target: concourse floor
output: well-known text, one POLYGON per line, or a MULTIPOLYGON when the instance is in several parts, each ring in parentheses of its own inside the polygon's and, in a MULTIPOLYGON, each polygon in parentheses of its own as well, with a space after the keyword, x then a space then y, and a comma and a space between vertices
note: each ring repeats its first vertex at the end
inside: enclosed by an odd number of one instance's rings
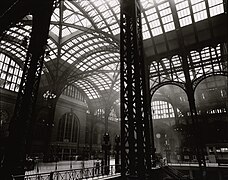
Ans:
MULTIPOLYGON (((36 163, 34 170, 28 171, 26 171, 26 175, 36 174, 41 173, 45 173, 62 170, 79 169, 95 167, 95 163, 98 161, 94 159, 95 160, 78 161, 74 160, 70 161, 63 161, 47 163, 40 162, 36 163)), ((114 165, 115 164, 115 160, 113 159, 110 160, 110 165, 114 165)), ((99 160, 100 165, 101 164, 101 160, 99 160)))

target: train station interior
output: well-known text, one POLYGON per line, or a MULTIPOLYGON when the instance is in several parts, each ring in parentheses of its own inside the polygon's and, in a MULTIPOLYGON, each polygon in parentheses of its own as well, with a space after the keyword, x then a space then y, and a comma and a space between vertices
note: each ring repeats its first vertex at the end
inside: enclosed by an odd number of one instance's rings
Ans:
POLYGON ((24 163, 28 158, 45 163, 72 161, 101 160, 105 166, 111 165, 107 162, 107 153, 109 158, 118 160, 121 168, 118 172, 123 179, 154 179, 158 180, 173 179, 172 173, 177 170, 187 178, 197 180, 228 180, 228 35, 227 0, 68 0, 42 0, 38 2, 25 0, 5 0, 1 2, 0 13, 0 174, 6 172, 5 180, 10 175, 24 175, 24 163), (163 171, 148 173, 155 166, 158 161, 167 165, 170 169, 162 167, 163 171))

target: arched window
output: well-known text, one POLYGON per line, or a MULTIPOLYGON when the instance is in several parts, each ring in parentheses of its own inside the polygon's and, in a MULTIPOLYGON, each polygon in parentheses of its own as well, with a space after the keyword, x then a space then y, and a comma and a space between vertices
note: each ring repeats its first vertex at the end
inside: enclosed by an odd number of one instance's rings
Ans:
POLYGON ((175 117, 173 106, 169 103, 165 101, 152 101, 152 115, 153 119, 158 119, 171 118, 175 117))
POLYGON ((79 121, 76 115, 72 113, 65 113, 61 118, 59 122, 58 131, 58 138, 57 136, 58 141, 69 142, 76 142, 78 141, 79 133, 79 121))
POLYGON ((62 94, 67 96, 70 97, 74 98, 80 101, 86 102, 86 100, 84 96, 83 96, 81 92, 79 92, 77 88, 73 85, 68 85, 70 86, 67 86, 64 90, 62 94))
POLYGON ((96 116, 98 116, 96 117, 100 119, 104 118, 105 114, 105 110, 101 108, 99 108, 99 110, 98 108, 94 114, 96 116))
POLYGON ((21 79, 23 72, 22 70, 16 62, 4 54, 0 53, 0 87, 6 89, 13 91, 18 92, 21 79))
POLYGON ((116 111, 113 106, 112 108, 109 115, 108 120, 117 122, 121 120, 119 119, 121 118, 117 117, 116 111))

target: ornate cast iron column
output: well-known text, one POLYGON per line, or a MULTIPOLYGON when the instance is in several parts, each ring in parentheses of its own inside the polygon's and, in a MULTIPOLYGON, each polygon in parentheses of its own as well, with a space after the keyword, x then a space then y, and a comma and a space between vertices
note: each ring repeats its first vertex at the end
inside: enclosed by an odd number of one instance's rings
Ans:
POLYGON ((178 34, 178 43, 181 51, 182 63, 185 79, 185 85, 186 93, 188 98, 190 111, 191 115, 193 131, 192 134, 196 143, 194 149, 196 150, 196 154, 200 169, 201 173, 201 179, 205 178, 205 172, 206 166, 202 142, 200 135, 196 106, 195 101, 193 85, 192 81, 190 77, 190 71, 188 61, 188 57, 187 57, 189 52, 186 49, 183 37, 182 30, 182 29, 179 22, 177 12, 175 5, 171 3, 171 8, 173 16, 177 34, 178 34))
POLYGON ((120 55, 121 65, 120 69, 121 73, 121 174, 123 179, 141 179, 145 180, 150 175, 151 167, 151 150, 149 114, 148 102, 147 98, 149 98, 147 91, 145 75, 145 68, 143 54, 142 28, 141 23, 141 15, 139 1, 137 0, 121 0, 121 18, 120 22, 121 34, 120 55))
POLYGON ((189 107, 191 115, 193 130, 194 131, 190 133, 192 133, 196 144, 195 145, 195 149, 198 162, 202 177, 202 179, 205 179, 206 173, 206 164, 204 156, 204 153, 201 134, 199 127, 197 111, 195 101, 194 92, 192 82, 190 78, 189 69, 187 60, 187 56, 184 52, 182 55, 182 63, 186 81, 185 85, 186 87, 186 91, 189 103, 189 107))
POLYGON ((114 146, 115 150, 114 148, 115 152, 115 172, 118 173, 120 172, 120 161, 119 163, 120 157, 120 137, 121 136, 117 135, 115 137, 115 148, 114 146))
POLYGON ((43 97, 47 104, 48 114, 47 118, 48 118, 46 122, 45 123, 45 131, 42 133, 45 133, 44 150, 43 162, 50 162, 54 161, 54 158, 52 153, 51 152, 51 144, 50 146, 51 140, 52 130, 54 126, 55 109, 56 107, 57 101, 59 96, 59 94, 57 98, 57 96, 53 91, 49 90, 43 94, 43 97))
POLYGON ((110 143, 110 137, 108 132, 106 132, 103 137, 102 152, 103 150, 103 167, 102 167, 104 171, 104 174, 107 175, 109 174, 110 157, 111 144, 110 143))
POLYGON ((3 169, 4 175, 2 174, 0 175, 1 179, 8 180, 12 178, 11 175, 25 174, 24 165, 26 157, 26 147, 28 143, 28 133, 32 117, 32 113, 36 101, 39 83, 40 80, 43 62, 45 46, 47 42, 48 35, 51 15, 52 15, 53 5, 53 0, 43 0, 38 2, 34 2, 34 8, 30 11, 33 16, 33 24, 32 29, 31 38, 24 67, 20 86, 15 107, 13 117, 10 123, 9 131, 9 135, 7 143, 3 165, 3 169))

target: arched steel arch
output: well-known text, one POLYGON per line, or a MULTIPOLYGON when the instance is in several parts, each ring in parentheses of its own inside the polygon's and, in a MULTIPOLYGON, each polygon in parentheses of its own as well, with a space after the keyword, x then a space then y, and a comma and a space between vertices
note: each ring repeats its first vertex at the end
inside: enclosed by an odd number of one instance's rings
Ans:
POLYGON ((223 70, 222 72, 210 73, 209 73, 204 76, 202 76, 198 78, 193 81, 193 87, 194 91, 195 91, 197 87, 200 83, 201 82, 205 79, 206 79, 213 76, 224 76, 228 77, 228 71, 224 72, 223 70))
POLYGON ((184 83, 172 81, 167 81, 169 82, 163 82, 157 85, 150 89, 150 99, 151 101, 154 94, 157 90, 163 86, 168 85, 175 85, 179 87, 185 91, 186 93, 186 88, 184 83))

